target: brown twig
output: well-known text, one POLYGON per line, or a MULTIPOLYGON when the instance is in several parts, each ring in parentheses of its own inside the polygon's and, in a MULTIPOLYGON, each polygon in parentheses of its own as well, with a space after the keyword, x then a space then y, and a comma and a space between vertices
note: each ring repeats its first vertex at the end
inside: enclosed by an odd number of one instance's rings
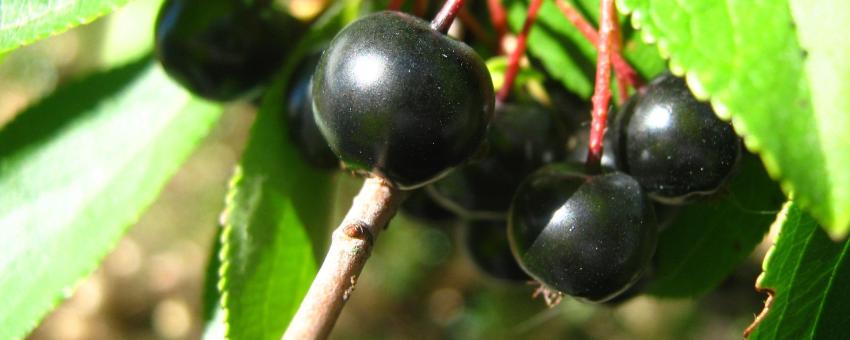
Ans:
POLYGON ((384 179, 377 177, 371 177, 366 179, 359 193, 354 199, 351 207, 340 225, 333 233, 331 246, 323 263, 306 295, 284 334, 282 339, 322 339, 327 338, 343 307, 353 290, 356 282, 371 252, 373 245, 379 234, 387 225, 403 199, 402 193, 393 187, 384 179))
POLYGON ((614 35, 614 18, 616 14, 616 8, 613 0, 600 0, 601 9, 600 14, 599 40, 597 46, 597 62, 594 93, 592 97, 592 118, 589 142, 589 151, 587 156, 586 165, 589 173, 599 173, 603 147, 603 141, 611 93, 610 85, 611 69, 611 55, 613 51, 614 35))
POLYGON ((743 334, 743 338, 747 339, 750 335, 764 319, 767 315, 771 308, 774 300, 775 293, 771 290, 763 290, 767 292, 768 296, 764 303, 764 307, 762 311, 757 315, 752 323, 744 330, 743 334))

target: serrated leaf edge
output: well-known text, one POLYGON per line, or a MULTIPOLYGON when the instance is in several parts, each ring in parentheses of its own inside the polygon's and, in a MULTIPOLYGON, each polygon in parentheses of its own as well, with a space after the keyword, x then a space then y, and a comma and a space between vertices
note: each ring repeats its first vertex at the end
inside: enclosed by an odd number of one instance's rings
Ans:
POLYGON ((220 266, 218 272, 218 280, 217 287, 220 298, 219 303, 222 310, 222 316, 225 338, 230 339, 230 313, 228 305, 229 293, 229 282, 227 278, 230 271, 231 263, 229 260, 231 253, 231 247, 229 240, 233 232, 234 226, 231 221, 230 217, 236 205, 236 198, 239 192, 240 186, 244 178, 244 173, 241 164, 237 164, 229 181, 227 194, 225 196, 225 206, 220 217, 220 221, 223 229, 220 237, 221 247, 219 254, 220 266))
MULTIPOLYGON (((75 27, 88 24, 104 16, 113 12, 127 4, 130 0, 123 0, 112 4, 88 17, 78 17, 74 20, 69 21, 65 26, 58 26, 50 25, 53 27, 49 32, 38 34, 28 39, 9 39, 16 45, 5 48, 0 48, 0 54, 11 51, 24 46, 34 43, 38 41, 64 32, 75 27)), ((13 29, 27 25, 25 24, 17 24, 9 27, 13 29)), ((40 16, 39 18, 27 20, 27 23, 38 19, 45 16, 40 16)))
MULTIPOLYGON (((698 99, 709 101, 718 117, 725 121, 731 121, 735 131, 743 140, 748 151, 759 155, 770 177, 779 182, 780 188, 787 197, 795 196, 795 202, 806 211, 814 205, 808 198, 798 195, 794 195, 795 189, 794 183, 783 176, 775 154, 767 150, 762 149, 760 140, 751 135, 749 127, 737 115, 733 115, 727 106, 716 98, 709 95, 694 71, 688 71, 669 53, 666 40, 660 39, 647 30, 642 28, 644 15, 641 11, 630 8, 621 0, 617 0, 618 9, 624 14, 631 14, 631 21, 632 27, 640 32, 641 38, 646 44, 655 44, 662 58, 667 59, 670 71, 677 76, 684 77, 690 89, 698 99)), ((828 228, 824 228, 835 241, 845 238, 848 232, 837 232, 828 228)))

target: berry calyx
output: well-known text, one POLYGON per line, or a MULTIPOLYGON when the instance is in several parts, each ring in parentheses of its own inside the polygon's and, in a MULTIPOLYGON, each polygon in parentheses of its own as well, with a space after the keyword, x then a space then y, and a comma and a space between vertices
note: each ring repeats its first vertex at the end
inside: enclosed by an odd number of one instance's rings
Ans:
POLYGON ((493 85, 484 62, 471 48, 432 29, 426 21, 399 12, 380 12, 357 20, 342 30, 334 39, 323 55, 314 75, 313 92, 316 121, 331 148, 350 170, 377 173, 401 189, 413 189, 434 181, 465 161, 479 149, 494 107, 493 85))
POLYGON ((156 55, 167 73, 183 86, 198 96, 213 100, 226 101, 240 98, 252 92, 278 68, 289 53, 288 45, 281 42, 300 38, 307 26, 288 14, 261 3, 249 4, 244 1, 220 0, 167 0, 161 7, 156 21, 155 36, 156 55))
POLYGON ((616 123, 618 134, 616 143, 618 168, 632 175, 645 189, 652 198, 667 204, 683 204, 697 197, 713 194, 730 178, 741 155, 740 140, 730 124, 719 119, 708 103, 698 101, 692 94, 683 80, 668 73, 658 77, 648 84, 644 92, 634 99, 634 105, 626 106, 619 115, 616 123))
POLYGON ((578 166, 561 163, 547 166, 528 177, 519 188, 511 206, 508 223, 510 245, 518 262, 527 273, 547 286, 574 297, 596 302, 605 302, 634 285, 649 265, 657 242, 657 226, 651 203, 636 180, 621 172, 591 176, 584 174, 578 166))

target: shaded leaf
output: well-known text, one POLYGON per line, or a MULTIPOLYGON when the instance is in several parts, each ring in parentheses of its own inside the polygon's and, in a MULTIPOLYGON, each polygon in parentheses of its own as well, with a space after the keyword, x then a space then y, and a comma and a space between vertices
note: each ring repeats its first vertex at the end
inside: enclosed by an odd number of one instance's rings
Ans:
POLYGON ((725 119, 731 119, 737 132, 743 136, 749 148, 759 153, 769 172, 775 178, 779 178, 786 193, 794 192, 795 200, 804 208, 810 211, 834 237, 844 237, 850 227, 850 155, 850 134, 845 132, 850 123, 850 62, 850 36, 844 34, 850 22, 850 2, 839 0, 791 1, 791 7, 784 1, 729 1, 697 0, 685 2, 673 0, 620 0, 620 8, 632 12, 633 24, 639 28, 645 40, 655 42, 663 55, 669 56, 671 70, 678 75, 685 74, 689 85, 698 97, 709 98, 718 115, 725 119))
POLYGON ((225 333, 229 339, 279 339, 313 280, 329 236, 333 209, 332 174, 309 167, 290 141, 286 119, 284 95, 288 80, 303 56, 327 42, 356 12, 360 1, 347 1, 331 8, 310 31, 290 58, 275 82, 268 90, 251 131, 251 136, 244 154, 231 181, 231 185, 226 202, 219 286, 224 313, 225 333))
POLYGON ((781 229, 776 241, 766 257, 763 266, 764 271, 757 281, 757 288, 770 292, 772 296, 772 304, 749 339, 847 339, 847 326, 850 321, 850 293, 847 289, 850 284, 850 241, 834 242, 808 213, 801 210, 795 202, 786 205, 776 222, 781 229))
POLYGON ((90 22, 112 11, 125 4, 128 0, 58 0, 54 1, 44 0, 0 0, 0 53, 11 50, 16 48, 64 31, 76 26, 90 22))
POLYGON ((665 297, 684 297, 697 296, 708 292, 722 282, 753 250, 761 241, 769 228, 784 199, 776 183, 772 182, 760 162, 751 154, 742 158, 740 172, 730 185, 729 192, 716 199, 681 207, 671 225, 660 234, 656 252, 654 273, 647 290, 649 294, 665 297))
POLYGON ((226 333, 229 339, 279 339, 311 283, 317 269, 317 260, 308 229, 328 232, 332 182, 329 173, 314 169, 305 163, 289 140, 283 110, 282 86, 274 86, 270 90, 253 126, 247 148, 232 180, 231 187, 226 204, 225 225, 223 236, 221 280, 222 304, 225 310, 226 333))
POLYGON ((22 337, 57 303, 71 292, 76 282, 91 272, 124 232, 156 197, 171 176, 213 126, 220 115, 219 107, 195 100, 167 78, 163 71, 145 59, 128 66, 92 76, 62 88, 41 102, 22 113, 0 132, 0 226, 5 235, 0 240, 0 326, 0 339, 22 337))
POLYGON ((218 289, 219 271, 222 262, 219 256, 221 252, 222 244, 222 228, 217 226, 207 264, 203 283, 202 298, 202 319, 204 323, 204 328, 203 339, 211 340, 224 339, 224 327, 223 310, 220 304, 221 297, 218 289))

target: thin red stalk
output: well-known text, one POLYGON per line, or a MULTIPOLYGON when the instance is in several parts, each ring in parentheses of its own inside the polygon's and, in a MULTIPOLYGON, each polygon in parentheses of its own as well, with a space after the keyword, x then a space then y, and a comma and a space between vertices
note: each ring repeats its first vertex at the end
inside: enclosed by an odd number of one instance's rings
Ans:
POLYGON ((458 14, 458 18, 466 29, 476 38, 486 44, 492 51, 497 51, 496 45, 491 36, 484 30, 482 26, 474 16, 470 14, 468 10, 464 6, 458 14))
POLYGON ((414 15, 421 18, 425 15, 428 8, 428 0, 416 0, 414 3, 414 15))
MULTIPOLYGON (((616 57, 613 56, 622 57, 622 37, 618 17, 615 12, 613 16, 613 32, 614 38, 613 49, 611 55, 612 59, 616 57)), ((618 71, 615 62, 614 68, 620 102, 623 103, 628 99, 628 81, 622 73, 618 71)))
POLYGON ((504 38, 507 33, 507 23, 506 10, 502 5, 500 0, 487 0, 488 9, 490 16, 491 23, 496 33, 496 39, 500 55, 503 51, 502 43, 504 38))
MULTIPOLYGON (((598 34, 591 24, 572 6, 564 0, 556 0, 556 3, 563 14, 580 32, 592 44, 596 46, 599 42, 598 34)), ((643 86, 643 81, 637 73, 622 56, 618 48, 617 52, 612 54, 612 63, 619 83, 625 83, 637 89, 643 86)), ((619 45, 615 43, 615 47, 619 45)))
POLYGON ((465 0, 447 0, 435 17, 431 22, 431 28, 442 33, 447 33, 450 26, 460 10, 463 7, 465 0))
POLYGON ((393 11, 399 11, 401 8, 405 1, 406 0, 391 0, 388 5, 387 9, 393 11))
POLYGON ((615 36, 615 20, 616 12, 614 0, 600 0, 601 12, 599 30, 599 40, 597 46, 598 51, 594 93, 592 97, 592 119, 589 142, 589 150, 586 162, 586 166, 589 172, 594 173, 599 171, 603 148, 603 140, 611 95, 610 83, 611 77, 611 58, 615 36))
POLYGON ((529 33, 536 20, 538 12, 542 4, 542 0, 532 0, 529 5, 527 15, 521 31, 517 39, 516 46, 509 57, 507 69, 505 73, 504 81, 502 86, 496 97, 497 101, 501 102, 505 102, 510 94, 511 89, 518 72, 520 60, 525 51, 529 33))

